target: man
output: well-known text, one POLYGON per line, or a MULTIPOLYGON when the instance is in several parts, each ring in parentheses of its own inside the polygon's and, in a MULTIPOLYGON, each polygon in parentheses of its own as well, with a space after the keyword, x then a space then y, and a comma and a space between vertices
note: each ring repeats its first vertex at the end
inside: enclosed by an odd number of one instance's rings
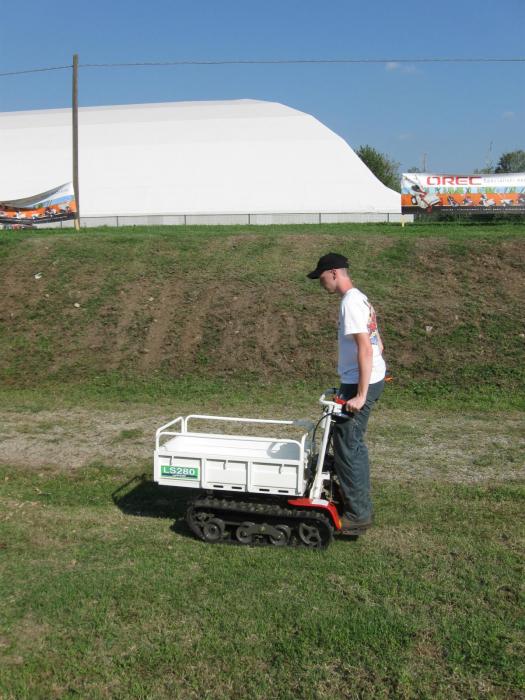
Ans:
POLYGON ((354 286, 348 272, 349 263, 345 256, 335 253, 329 253, 319 259, 316 269, 307 275, 310 279, 319 279, 320 283, 329 294, 338 293, 341 298, 338 335, 338 371, 341 382, 339 392, 340 397, 346 400, 345 409, 349 416, 336 417, 333 432, 334 444, 335 468, 338 476, 344 501, 345 511, 342 520, 343 534, 361 535, 372 523, 373 513, 371 504, 368 451, 364 438, 371 409, 383 390, 386 367, 382 356, 383 346, 377 324, 375 311, 365 295, 354 286))

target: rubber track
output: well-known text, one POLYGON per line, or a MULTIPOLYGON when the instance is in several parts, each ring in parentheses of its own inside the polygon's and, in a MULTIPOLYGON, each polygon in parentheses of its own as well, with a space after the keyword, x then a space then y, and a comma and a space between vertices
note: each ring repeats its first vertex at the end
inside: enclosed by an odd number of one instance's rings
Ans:
MULTIPOLYGON (((276 504, 264 504, 259 502, 241 501, 230 499, 221 499, 210 497, 202 497, 194 501, 189 505, 187 513, 187 523, 194 534, 200 539, 204 539, 192 524, 192 516, 197 512, 205 512, 213 515, 226 512, 232 515, 238 515, 238 524, 251 519, 263 520, 273 525, 281 524, 288 525, 292 528, 292 535, 287 546, 299 546, 311 549, 324 549, 328 547, 333 537, 333 527, 329 519, 324 514, 314 510, 300 510, 292 508, 284 508, 276 504), (322 544, 315 546, 307 545, 301 541, 295 531, 301 521, 310 524, 320 525, 322 533, 322 544)), ((254 541, 246 546, 273 546, 265 536, 256 536, 254 541)), ((243 543, 229 537, 221 540, 217 543, 243 545, 243 543)))

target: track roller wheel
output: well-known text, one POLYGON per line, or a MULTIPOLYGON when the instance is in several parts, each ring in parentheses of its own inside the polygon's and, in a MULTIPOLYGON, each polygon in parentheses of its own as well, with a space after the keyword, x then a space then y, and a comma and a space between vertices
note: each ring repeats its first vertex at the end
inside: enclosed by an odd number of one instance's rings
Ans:
POLYGON ((253 541, 253 535, 249 530, 254 526, 254 522, 244 522, 237 527, 235 532, 237 541, 238 541, 242 544, 251 544, 253 541))
POLYGON ((298 534, 302 543, 309 547, 321 547, 323 540, 319 527, 314 523, 300 522, 298 529, 298 534))
POLYGON ((269 540, 272 545, 277 546, 286 546, 290 540, 291 532, 291 528, 286 525, 275 525, 273 530, 276 530, 280 533, 277 535, 269 535, 269 540))
POLYGON ((219 518, 211 518, 202 525, 202 531, 203 539, 207 542, 213 543, 220 541, 223 537, 225 528, 225 524, 223 520, 219 518))

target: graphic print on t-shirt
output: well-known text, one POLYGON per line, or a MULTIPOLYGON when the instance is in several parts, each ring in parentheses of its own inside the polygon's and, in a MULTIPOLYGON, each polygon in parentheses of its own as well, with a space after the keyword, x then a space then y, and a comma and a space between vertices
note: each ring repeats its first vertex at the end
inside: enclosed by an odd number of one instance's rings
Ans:
POLYGON ((378 329, 377 322, 376 313, 372 305, 366 299, 365 303, 369 310, 369 314, 367 323, 367 327, 370 339, 372 345, 379 345, 378 333, 378 329))

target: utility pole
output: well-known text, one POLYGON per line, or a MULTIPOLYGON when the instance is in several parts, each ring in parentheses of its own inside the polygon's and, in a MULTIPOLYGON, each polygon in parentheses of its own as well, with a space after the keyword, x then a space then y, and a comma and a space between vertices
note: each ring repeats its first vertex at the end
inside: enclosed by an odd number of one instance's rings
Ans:
POLYGON ((72 105, 72 127, 73 131, 72 135, 73 157, 73 187, 76 206, 75 225, 75 230, 80 231, 80 214, 79 191, 78 160, 78 54, 74 54, 73 59, 72 105))
POLYGON ((422 170, 425 174, 426 172, 426 167, 427 157, 427 153, 423 153, 422 162, 422 170))
POLYGON ((485 169, 487 173, 488 173, 492 172, 493 168, 492 159, 492 152, 493 142, 491 139, 489 146, 486 157, 485 164, 485 169))

